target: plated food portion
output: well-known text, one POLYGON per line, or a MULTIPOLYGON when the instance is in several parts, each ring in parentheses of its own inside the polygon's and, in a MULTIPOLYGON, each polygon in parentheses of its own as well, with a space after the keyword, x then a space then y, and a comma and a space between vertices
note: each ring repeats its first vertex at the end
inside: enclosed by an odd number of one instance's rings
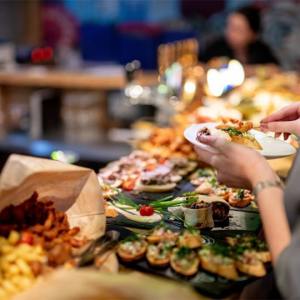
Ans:
POLYGON ((253 128, 253 123, 250 121, 242 121, 234 119, 222 119, 222 121, 218 123, 205 123, 192 125, 187 128, 184 133, 185 138, 193 144, 205 150, 216 153, 218 151, 210 146, 201 143, 201 136, 218 136, 229 142, 232 142, 243 145, 256 150, 267 158, 276 158, 285 157, 294 154, 296 151, 294 147, 288 143, 280 139, 277 139, 253 128))
POLYGON ((154 271, 158 268, 171 268, 175 274, 190 277, 195 275, 200 271, 205 271, 230 280, 239 280, 243 276, 248 276, 261 277, 267 273, 265 264, 271 261, 270 254, 266 247, 265 242, 252 235, 239 236, 228 238, 225 242, 207 243, 206 239, 200 235, 200 231, 194 228, 190 227, 179 233, 171 230, 164 224, 160 225, 147 235, 139 235, 133 234, 121 241, 120 241, 117 252, 120 260, 125 263, 130 263, 128 266, 134 267, 146 260, 149 266, 149 271, 154 271))
POLYGON ((104 188, 105 196, 110 196, 114 194, 114 191, 122 190, 129 191, 152 192, 156 192, 158 193, 172 190, 181 179, 197 167, 197 163, 188 159, 183 157, 173 158, 165 158, 158 154, 153 154, 143 151, 134 151, 129 155, 109 164, 104 168, 100 170, 98 176, 100 184, 104 188))

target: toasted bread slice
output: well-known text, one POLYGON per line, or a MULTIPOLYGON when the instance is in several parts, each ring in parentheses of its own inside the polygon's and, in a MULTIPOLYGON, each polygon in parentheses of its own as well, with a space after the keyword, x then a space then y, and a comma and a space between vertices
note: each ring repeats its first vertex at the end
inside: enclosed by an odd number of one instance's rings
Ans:
POLYGON ((147 235, 147 240, 148 242, 153 244, 166 241, 172 244, 173 243, 174 245, 178 237, 178 233, 172 232, 168 230, 166 233, 161 234, 157 234, 154 229, 154 231, 148 237, 147 235))
POLYGON ((173 270, 177 272, 179 274, 186 276, 191 276, 195 275, 198 271, 198 268, 199 262, 196 256, 192 259, 189 259, 189 264, 188 268, 186 265, 181 264, 181 260, 179 259, 178 258, 174 252, 171 254, 170 264, 173 270))
POLYGON ((141 241, 141 246, 139 250, 133 253, 133 252, 131 253, 127 251, 125 251, 122 247, 122 245, 119 245, 117 252, 118 256, 124 261, 126 262, 130 262, 138 260, 142 258, 146 252, 147 248, 147 244, 145 241, 141 241))
POLYGON ((202 246, 202 238, 200 234, 194 235, 195 234, 184 233, 178 237, 178 246, 181 247, 186 247, 190 249, 194 249, 198 248, 202 246))
POLYGON ((264 263, 271 262, 271 253, 268 251, 257 251, 256 253, 256 257, 264 263))
POLYGON ((236 266, 239 271, 248 275, 254 276, 257 277, 262 277, 266 275, 266 270, 264 265, 261 261, 257 260, 250 262, 252 263, 247 263, 243 261, 239 260, 237 261, 236 262, 236 266))
POLYGON ((164 255, 160 254, 160 248, 158 247, 163 247, 163 244, 159 244, 161 245, 149 245, 147 250, 146 257, 150 265, 157 267, 164 267, 168 265, 170 261, 171 250, 164 250, 163 254, 164 255))
POLYGON ((235 280, 238 278, 238 274, 235 265, 233 261, 229 263, 228 262, 224 263, 216 261, 213 256, 209 256, 203 255, 204 256, 200 256, 200 263, 202 268, 207 271, 218 275, 228 279, 235 280))
POLYGON ((156 256, 149 255, 147 251, 146 258, 150 265, 157 267, 165 267, 169 264, 170 260, 170 258, 168 257, 160 258, 156 256))

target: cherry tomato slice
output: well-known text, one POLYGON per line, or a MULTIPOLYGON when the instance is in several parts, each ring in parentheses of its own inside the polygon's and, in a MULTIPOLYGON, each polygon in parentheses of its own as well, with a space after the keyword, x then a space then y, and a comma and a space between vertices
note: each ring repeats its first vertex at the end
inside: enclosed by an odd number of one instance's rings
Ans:
POLYGON ((150 216, 154 214, 154 210, 152 206, 148 205, 143 205, 141 206, 139 211, 141 216, 150 216))

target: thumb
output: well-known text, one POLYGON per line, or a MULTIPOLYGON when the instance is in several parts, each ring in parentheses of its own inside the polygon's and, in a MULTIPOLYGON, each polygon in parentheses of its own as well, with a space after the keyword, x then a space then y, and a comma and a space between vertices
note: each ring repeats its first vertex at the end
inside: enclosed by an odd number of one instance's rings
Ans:
POLYGON ((299 120, 294 121, 286 121, 274 122, 270 122, 263 125, 269 130, 273 132, 288 133, 293 133, 297 132, 298 122, 297 122, 299 120))
POLYGON ((230 146, 230 142, 224 138, 223 137, 215 136, 204 136, 204 135, 199 138, 199 139, 201 143, 208 145, 216 149, 220 152, 223 153, 227 151, 230 146))

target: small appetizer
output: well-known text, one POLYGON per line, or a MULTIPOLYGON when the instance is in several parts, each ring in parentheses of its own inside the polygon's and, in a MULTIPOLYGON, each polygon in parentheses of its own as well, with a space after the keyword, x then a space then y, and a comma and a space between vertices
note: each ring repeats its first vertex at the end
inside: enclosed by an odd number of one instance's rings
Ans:
POLYGON ((215 245, 204 246, 204 248, 199 251, 200 264, 203 269, 210 272, 218 275, 228 279, 235 280, 238 278, 238 273, 235 266, 234 260, 230 256, 230 250, 227 246, 219 244, 213 244, 215 245))
POLYGON ((254 199, 254 195, 252 195, 250 191, 242 189, 237 189, 239 190, 234 190, 228 191, 227 196, 226 194, 225 198, 229 203, 231 206, 239 208, 243 208, 249 205, 254 199))
POLYGON ((178 233, 174 232, 163 223, 160 224, 154 228, 153 232, 147 237, 148 242, 153 243, 159 243, 165 241, 166 241, 169 243, 174 245, 175 244, 178 237, 178 233))
POLYGON ((238 256, 236 262, 236 266, 239 271, 248 275, 257 277, 261 277, 266 275, 266 270, 264 265, 262 261, 258 259, 252 251, 248 251, 246 250, 243 254, 238 256))
POLYGON ((271 255, 267 247, 266 243, 255 236, 247 235, 242 236, 232 237, 227 237, 226 239, 227 243, 233 247, 234 247, 236 253, 241 254, 243 254, 247 249, 248 254, 253 256, 264 263, 270 262, 271 260, 271 255))
POLYGON ((257 150, 261 150, 262 148, 253 135, 252 136, 249 132, 253 127, 253 123, 249 121, 242 121, 234 119, 228 118, 227 119, 223 119, 223 124, 218 125, 216 128, 221 130, 227 133, 230 137, 231 141, 240 144, 244 145, 257 150))
POLYGON ((211 185, 211 180, 207 179, 204 179, 198 186, 198 187, 194 190, 200 194, 208 195, 213 193, 214 192, 213 187, 212 183, 211 185))
POLYGON ((120 242, 117 251, 118 256, 124 261, 126 262, 130 262, 135 261, 140 259, 145 255, 147 248, 147 244, 145 240, 141 237, 137 235, 133 235, 120 242))
POLYGON ((232 119, 223 119, 223 123, 215 125, 215 128, 211 128, 205 127, 198 131, 197 134, 196 139, 201 142, 200 138, 203 136, 207 136, 211 135, 218 136, 222 137, 229 141, 244 145, 257 150, 261 150, 262 148, 254 136, 248 132, 253 128, 253 123, 251 122, 232 119))
POLYGON ((191 183, 197 187, 195 191, 201 194, 210 194, 214 192, 214 187, 216 186, 217 182, 214 171, 212 169, 208 168, 204 168, 199 170, 191 176, 191 183))
POLYGON ((199 230, 198 230, 194 228, 187 228, 189 229, 185 229, 181 235, 179 236, 178 241, 177 243, 179 247, 185 247, 190 249, 194 249, 198 248, 202 246, 202 238, 200 233, 199 230))
POLYGON ((184 216, 185 222, 188 226, 200 228, 210 228, 214 227, 214 223, 212 209, 212 204, 201 200, 195 202, 187 207, 183 207, 184 216))
POLYGON ((213 169, 209 168, 201 168, 191 175, 191 183, 195 185, 196 185, 200 184, 196 181, 199 179, 201 179, 215 177, 215 173, 213 169))
POLYGON ((179 248, 174 248, 171 255, 170 263, 173 270, 182 275, 187 276, 192 276, 196 274, 198 270, 199 261, 195 252, 194 252, 190 249, 185 247, 181 247, 179 248))
POLYGON ((158 244, 152 244, 148 245, 146 256, 147 260, 148 261, 150 265, 157 267, 164 267, 168 265, 170 261, 170 259, 172 247, 168 242, 162 242, 158 244))

